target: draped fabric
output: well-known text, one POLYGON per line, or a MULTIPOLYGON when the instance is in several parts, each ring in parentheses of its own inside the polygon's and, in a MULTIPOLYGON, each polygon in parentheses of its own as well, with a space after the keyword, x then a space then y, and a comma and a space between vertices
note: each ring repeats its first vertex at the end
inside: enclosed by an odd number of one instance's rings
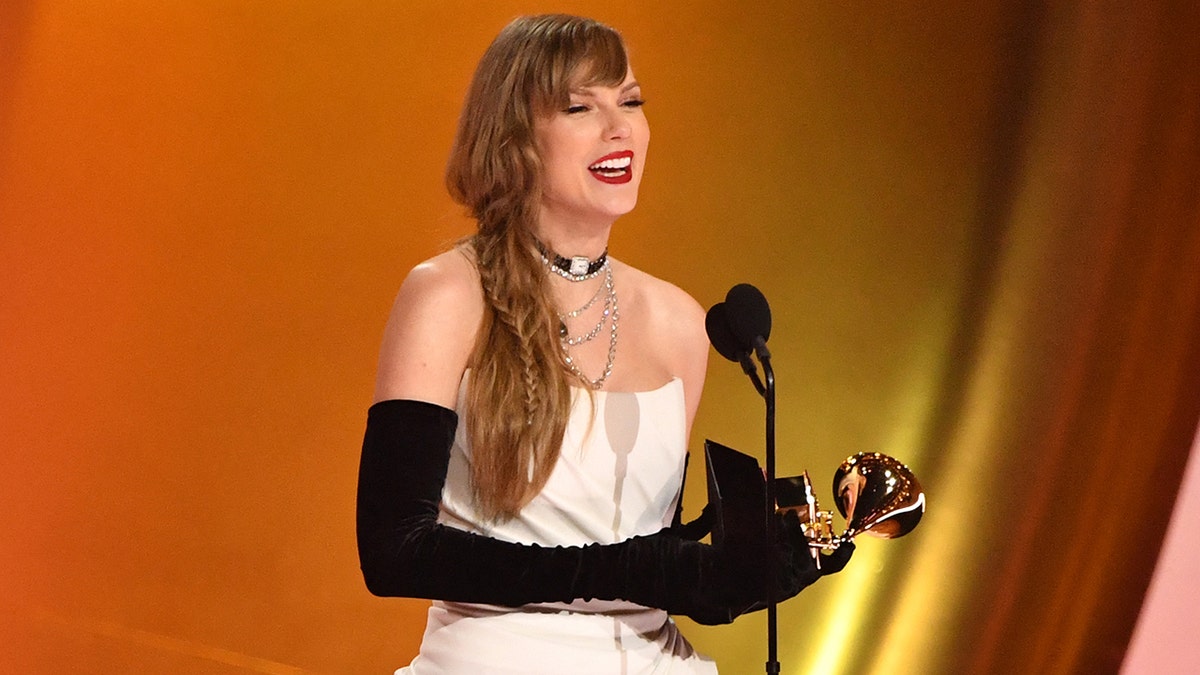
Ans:
MULTIPOLYGON (((879 5, 691 2, 592 6, 582 3, 89 3, 21 0, 0 3, 0 510, 0 670, 15 672, 381 672, 415 655, 428 602, 370 598, 357 575, 352 510, 357 455, 382 323, 404 271, 471 229, 439 183, 460 103, 477 57, 513 14, 549 10, 591 14, 618 27, 628 39, 654 137, 637 209, 613 227, 612 255, 683 287, 707 308, 739 281, 757 284, 773 307, 771 346, 779 389, 779 473, 811 472, 825 507, 833 506, 827 481, 844 456, 881 450, 905 461, 925 484, 929 511, 916 531, 896 541, 863 540, 850 566, 779 608, 783 673, 1114 673, 1121 663, 1151 577, 1200 415, 1200 15, 1196 2, 914 2, 879 5)), ((702 439, 761 453, 762 405, 738 368, 714 355, 693 434, 684 516, 695 516, 704 497, 702 439)), ((680 626, 725 673, 760 672, 766 656, 762 613, 723 627, 680 626)))
POLYGON ((1197 10, 1187 5, 1085 6, 1026 9, 1030 41, 1014 56, 1016 85, 998 92, 993 169, 982 185, 972 268, 935 417, 917 452, 931 487, 929 522, 904 560, 886 563, 907 568, 866 602, 899 608, 868 626, 885 638, 848 657, 847 672, 882 672, 891 659, 905 672, 986 673, 1116 672, 1152 571, 1200 412, 1200 72, 1200 49, 1183 36, 1197 26, 1197 10), (946 583, 962 585, 941 608, 921 607, 930 590, 946 583), (932 581, 951 568, 950 580, 932 581))

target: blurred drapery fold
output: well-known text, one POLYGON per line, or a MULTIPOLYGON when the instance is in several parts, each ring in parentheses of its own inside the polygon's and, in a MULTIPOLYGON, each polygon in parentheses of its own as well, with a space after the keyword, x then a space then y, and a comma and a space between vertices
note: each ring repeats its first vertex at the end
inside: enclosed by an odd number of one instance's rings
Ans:
POLYGON ((885 672, 892 661, 905 673, 1059 673, 1116 672, 1151 574, 1200 411, 1200 49, 1186 36, 1199 25, 1194 4, 1081 3, 1071 7, 1028 4, 1019 33, 1030 30, 1031 42, 1011 46, 1015 83, 998 89, 994 170, 981 192, 981 237, 973 252, 976 274, 967 289, 939 418, 921 456, 929 482, 941 488, 930 499, 929 523, 904 577, 871 601, 896 609, 882 614, 873 628, 888 639, 847 650, 844 672, 885 672), (960 563, 971 568, 971 586, 949 594, 954 606, 931 608, 920 601, 941 569, 960 563))

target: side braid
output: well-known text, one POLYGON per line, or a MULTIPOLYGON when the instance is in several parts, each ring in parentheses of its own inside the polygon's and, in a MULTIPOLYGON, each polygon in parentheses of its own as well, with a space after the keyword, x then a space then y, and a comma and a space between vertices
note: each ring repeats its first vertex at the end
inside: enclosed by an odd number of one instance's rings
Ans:
POLYGON ((554 328, 554 313, 547 298, 545 273, 523 241, 524 228, 505 228, 502 235, 493 239, 480 235, 473 239, 488 318, 481 332, 472 361, 472 370, 467 392, 470 409, 490 412, 471 416, 468 428, 473 448, 481 449, 473 454, 473 484, 477 501, 485 515, 496 518, 514 515, 544 484, 552 471, 565 429, 571 396, 565 366, 554 328))

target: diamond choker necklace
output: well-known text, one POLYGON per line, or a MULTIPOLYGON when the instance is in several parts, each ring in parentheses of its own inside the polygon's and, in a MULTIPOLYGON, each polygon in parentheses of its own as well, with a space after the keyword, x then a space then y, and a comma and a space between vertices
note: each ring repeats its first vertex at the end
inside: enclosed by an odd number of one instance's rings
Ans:
POLYGON ((607 248, 596 260, 591 260, 585 256, 565 257, 551 251, 541 243, 538 239, 534 238, 534 243, 543 261, 547 268, 568 280, 575 282, 584 281, 595 278, 605 268, 607 261, 607 248))

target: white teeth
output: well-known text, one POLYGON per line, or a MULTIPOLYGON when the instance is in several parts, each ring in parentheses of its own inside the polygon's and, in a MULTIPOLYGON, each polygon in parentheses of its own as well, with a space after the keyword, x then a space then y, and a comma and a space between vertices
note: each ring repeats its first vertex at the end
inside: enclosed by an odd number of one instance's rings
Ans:
POLYGON ((589 166, 589 170, 623 170, 628 168, 631 164, 632 158, 628 156, 623 157, 608 159, 589 166))

